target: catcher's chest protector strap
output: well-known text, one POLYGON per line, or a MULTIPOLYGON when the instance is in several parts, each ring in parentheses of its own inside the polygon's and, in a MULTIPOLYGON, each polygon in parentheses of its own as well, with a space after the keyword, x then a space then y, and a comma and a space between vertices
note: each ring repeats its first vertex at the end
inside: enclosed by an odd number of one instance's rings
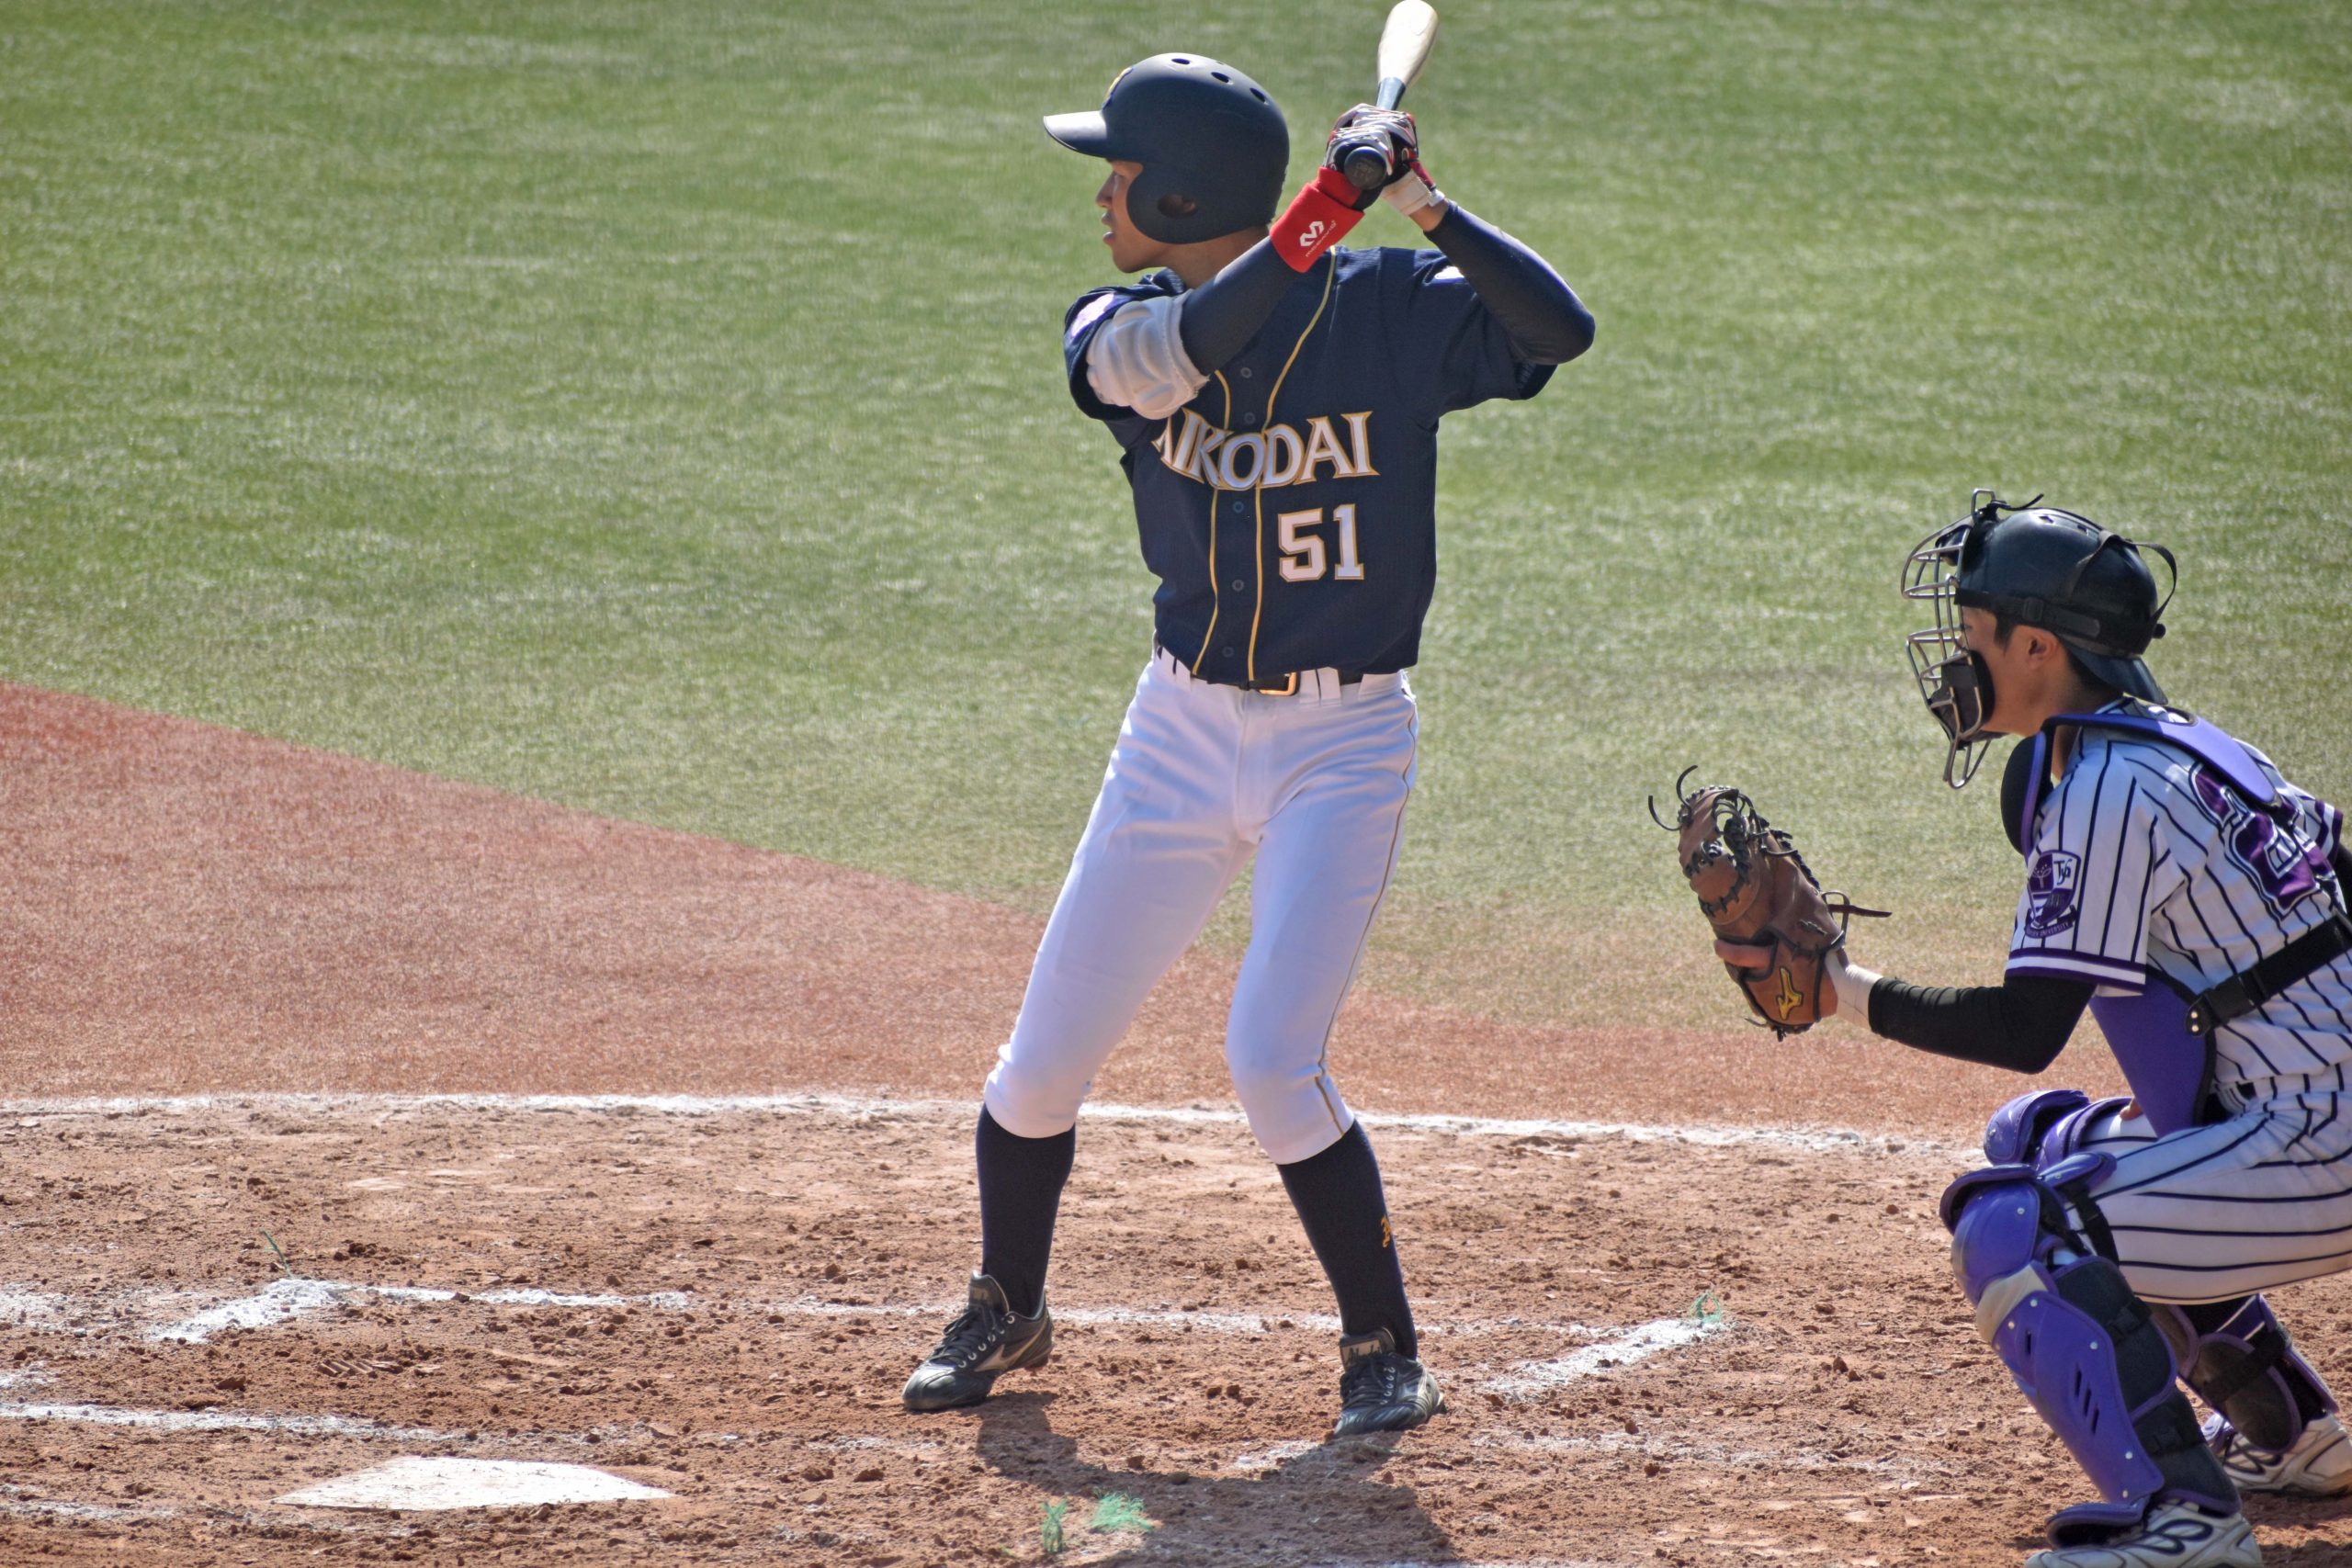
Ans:
POLYGON ((2066 714, 2052 716, 2030 741, 2024 795, 2010 825, 2012 840, 2022 853, 2031 842, 2033 827, 2046 785, 2052 733, 2060 727, 2095 728, 2134 735, 2181 749, 2211 769, 2225 784, 2258 809, 2271 811, 2280 803, 2278 792, 2241 742, 2207 720, 2165 708, 2153 708, 2143 713, 2111 712, 2066 714))

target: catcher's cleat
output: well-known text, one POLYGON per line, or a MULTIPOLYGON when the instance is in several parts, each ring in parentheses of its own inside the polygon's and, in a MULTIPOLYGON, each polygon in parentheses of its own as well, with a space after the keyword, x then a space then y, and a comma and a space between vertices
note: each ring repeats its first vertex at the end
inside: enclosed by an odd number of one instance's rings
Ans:
POLYGON ((2220 1517, 2189 1503, 2177 1502, 2154 1505, 2141 1520, 2101 1540, 2055 1547, 2033 1554, 2026 1560, 2025 1568, 2260 1568, 2261 1554, 2250 1527, 2241 1513, 2220 1517))
POLYGON ((901 1394, 907 1411, 931 1412, 977 1404, 987 1398, 998 1378, 1008 1371, 1045 1366, 1051 1357, 1052 1322, 1049 1310, 1042 1301, 1035 1315, 1024 1317, 1012 1311, 1002 1288, 991 1277, 975 1272, 970 1278, 967 1308, 948 1325, 940 1343, 912 1373, 901 1394))
POLYGON ((2263 1450, 2253 1445, 2222 1416, 2209 1416, 2203 1433, 2240 1492, 2312 1497, 2335 1496, 2352 1493, 2352 1434, 2333 1412, 2312 1421, 2294 1443, 2283 1450, 2263 1450))
POLYGON ((1415 1428, 1446 1408, 1437 1380, 1418 1360, 1396 1353, 1391 1332, 1384 1329, 1340 1340, 1342 1410, 1331 1435, 1339 1437, 1415 1428))

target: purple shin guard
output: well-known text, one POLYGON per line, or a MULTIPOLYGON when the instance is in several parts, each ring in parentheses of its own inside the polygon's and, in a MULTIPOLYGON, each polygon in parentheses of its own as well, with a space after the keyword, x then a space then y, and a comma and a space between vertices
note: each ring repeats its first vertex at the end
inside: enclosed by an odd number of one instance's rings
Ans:
POLYGON ((1977 1305, 1976 1325, 2007 1366, 2022 1392, 2085 1470, 2107 1503, 2062 1514, 2052 1525, 2079 1539, 2130 1527, 2158 1499, 2184 1499, 2224 1515, 2236 1511, 2235 1491, 2199 1433, 2188 1402, 2175 1385, 2175 1361, 2167 1339, 2111 1261, 2089 1253, 2068 1230, 2059 1190, 2095 1180, 2106 1156, 2085 1155, 2041 1176, 2014 1165, 1969 1174, 1947 1190, 1942 1210, 1953 1234, 1952 1260, 1962 1289, 1977 1305))
POLYGON ((2051 1515, 2045 1524, 2046 1536, 2052 1547, 2066 1548, 2102 1543, 2138 1529, 2146 1517, 2147 1504, 2100 1502, 2075 1505, 2051 1515))
POLYGON ((2312 1420, 2336 1410, 2336 1402, 2315 1369, 2295 1350, 2284 1325, 2258 1294, 2231 1307, 2158 1307, 2158 1320, 2185 1371, 2183 1380, 2255 1448, 2277 1451, 2291 1447, 2312 1420))

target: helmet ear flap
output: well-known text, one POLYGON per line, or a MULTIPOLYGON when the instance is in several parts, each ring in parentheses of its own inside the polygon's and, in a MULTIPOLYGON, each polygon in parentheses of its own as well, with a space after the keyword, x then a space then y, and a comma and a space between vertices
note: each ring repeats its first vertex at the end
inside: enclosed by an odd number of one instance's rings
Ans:
POLYGON ((1184 188, 1193 183, 1182 171, 1165 164, 1146 164, 1128 189, 1128 215, 1135 227, 1148 237, 1168 244, 1193 243, 1216 237, 1209 229, 1215 215, 1204 216, 1198 197, 1184 188))

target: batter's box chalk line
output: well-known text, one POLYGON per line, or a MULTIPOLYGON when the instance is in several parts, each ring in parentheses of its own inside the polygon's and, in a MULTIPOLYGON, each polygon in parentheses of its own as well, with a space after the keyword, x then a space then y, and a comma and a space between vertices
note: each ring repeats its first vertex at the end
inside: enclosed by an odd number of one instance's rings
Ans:
MULTIPOLYGON (((1731 1331, 1730 1321, 1721 1315, 1661 1319, 1607 1333, 1596 1342, 1553 1359, 1522 1363, 1510 1371, 1474 1385, 1516 1401, 1535 1397, 1599 1372, 1633 1364, 1667 1351, 1731 1331)), ((1244 1450, 1228 1462, 1227 1469, 1245 1472, 1266 1471, 1283 1466, 1330 1447, 1323 1441, 1289 1440, 1244 1450)))
POLYGON ((254 1414, 215 1410, 153 1410, 82 1403, 0 1402, 0 1419, 115 1427, 174 1433, 221 1431, 245 1431, 314 1437, 383 1439, 424 1443, 450 1442, 467 1438, 467 1433, 424 1427, 396 1427, 358 1418, 332 1416, 254 1414))
MULTIPOLYGON (((639 1309, 658 1313, 702 1312, 822 1319, 873 1317, 920 1320, 950 1316, 962 1306, 961 1302, 858 1303, 812 1297, 741 1301, 673 1291, 633 1294, 514 1287, 473 1291, 300 1277, 276 1280, 248 1295, 187 1286, 131 1290, 82 1296, 29 1286, 0 1285, 0 1303, 26 1303, 12 1319, 0 1313, 0 1322, 30 1330, 78 1335, 133 1329, 152 1343, 204 1344, 221 1333, 266 1331, 350 1304, 524 1306, 562 1310, 639 1309)), ((1154 1328, 1216 1335, 1260 1336, 1287 1331, 1336 1335, 1342 1325, 1329 1313, 1194 1311, 1107 1304, 1056 1306, 1057 1320, 1071 1325, 1154 1328)), ((1622 1327, 1503 1316, 1427 1321, 1423 1326, 1431 1335, 1464 1337, 1520 1334, 1579 1341, 1610 1339, 1628 1332, 1622 1327)))
MULTIPOLYGON (((147 1338, 166 1342, 202 1343, 225 1329, 266 1329, 351 1301, 367 1300, 400 1303, 435 1303, 458 1302, 461 1293, 454 1290, 325 1280, 299 1277, 277 1280, 256 1294, 222 1303, 184 1319, 147 1329, 147 1338)), ((584 1309, 641 1307, 658 1311, 689 1311, 696 1303, 689 1293, 673 1292, 637 1295, 559 1292, 535 1289, 499 1289, 462 1293, 466 1300, 491 1304, 584 1309)))
POLYGON ((1719 1314, 1659 1319, 1637 1325, 1619 1335, 1574 1349, 1555 1359, 1524 1363, 1507 1374, 1488 1379, 1480 1387, 1513 1400, 1533 1398, 1600 1372, 1637 1363, 1660 1352, 1687 1346, 1729 1331, 1729 1320, 1719 1314))
MULTIPOLYGON (((228 1111, 283 1115, 301 1122, 332 1115, 382 1116, 448 1111, 526 1114, 575 1114, 694 1118, 731 1115, 831 1117, 856 1121, 902 1119, 968 1122, 978 1105, 972 1100, 901 1100, 809 1092, 775 1095, 274 1094, 0 1100, 0 1114, 30 1128, 48 1117, 187 1115, 228 1111)), ((1804 1151, 1911 1155, 1940 1160, 1975 1158, 1973 1147, 1843 1129, 1492 1118, 1446 1114, 1360 1111, 1357 1117, 1369 1127, 1457 1137, 1543 1140, 1567 1143, 1589 1140, 1681 1144, 1703 1147, 1766 1146, 1804 1151)), ((1244 1127, 1247 1121, 1238 1110, 1220 1107, 1088 1104, 1080 1114, 1092 1121, 1244 1127)))

